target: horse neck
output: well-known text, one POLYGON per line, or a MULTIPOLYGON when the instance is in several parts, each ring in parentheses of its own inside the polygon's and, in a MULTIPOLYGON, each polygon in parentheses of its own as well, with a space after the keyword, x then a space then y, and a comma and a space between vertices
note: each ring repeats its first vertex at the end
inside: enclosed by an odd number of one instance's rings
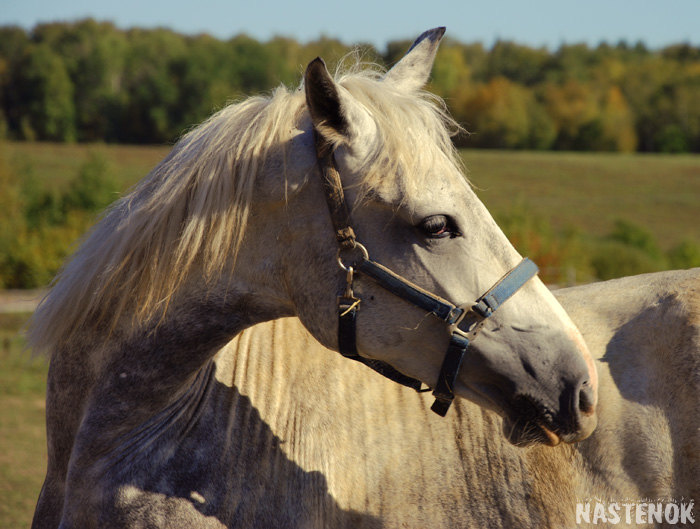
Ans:
MULTIPOLYGON (((374 513, 403 512, 415 506, 417 521, 428 515, 432 526, 458 526, 467 514, 487 525, 494 519, 508 519, 508 513, 501 513, 506 490, 511 514, 520 520, 533 519, 533 526, 564 520, 565 515, 554 509, 538 511, 538 505, 550 504, 571 506, 574 477, 570 447, 524 449, 513 447, 504 440, 500 419, 494 414, 466 401, 458 401, 445 419, 430 412, 431 397, 400 386, 318 344, 303 328, 297 319, 289 318, 263 324, 246 330, 216 355, 217 379, 236 390, 258 413, 254 415, 269 427, 287 458, 303 469, 320 471, 328 483, 328 490, 341 506, 374 513), (443 505, 446 490, 455 501, 481 506, 465 514, 464 509, 421 512, 426 505, 443 505), (551 488, 547 483, 568 484, 551 488)), ((239 426, 238 436, 261 429, 239 426)))
POLYGON ((78 439, 85 438, 93 445, 85 453, 108 453, 147 425, 156 430, 169 427, 170 418, 188 413, 186 409, 206 388, 209 382, 212 356, 245 327, 280 316, 277 306, 242 289, 233 291, 195 295, 182 294, 171 304, 164 318, 135 329, 127 324, 113 330, 108 341, 82 336, 80 346, 71 351, 67 347, 53 354, 57 373, 80 365, 80 372, 70 374, 85 381, 82 394, 83 401, 67 404, 80 409, 81 423, 78 439))

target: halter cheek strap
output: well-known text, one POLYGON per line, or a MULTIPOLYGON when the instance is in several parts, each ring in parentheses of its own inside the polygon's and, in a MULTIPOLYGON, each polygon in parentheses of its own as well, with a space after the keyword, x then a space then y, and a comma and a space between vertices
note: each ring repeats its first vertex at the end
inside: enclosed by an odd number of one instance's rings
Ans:
MULTIPOLYGON (((338 334, 339 352, 345 357, 360 362, 393 381, 421 392, 421 381, 404 375, 387 363, 379 360, 367 358, 359 355, 356 345, 356 321, 361 299, 355 297, 352 290, 354 267, 345 267, 340 258, 340 252, 344 250, 353 250, 357 247, 356 236, 351 224, 351 219, 338 169, 335 163, 330 144, 322 140, 320 136, 314 131, 318 161, 321 172, 323 188, 330 215, 339 247, 339 264, 347 273, 347 284, 344 294, 338 297, 338 334)), ((363 257, 368 257, 365 250, 363 257)))
POLYGON ((367 250, 356 240, 341 180, 330 146, 314 130, 318 162, 321 170, 324 192, 339 246, 338 265, 347 272, 345 292, 338 299, 338 340, 340 353, 345 357, 361 362, 391 380, 418 391, 428 391, 421 389, 422 382, 401 373, 386 362, 360 356, 356 346, 356 326, 361 300, 355 296, 352 289, 355 271, 363 274, 391 293, 434 315, 446 323, 450 332, 450 340, 433 393, 436 400, 430 408, 439 415, 445 416, 454 398, 454 388, 456 379, 471 341, 477 336, 485 321, 509 298, 537 273, 538 267, 526 257, 472 305, 456 305, 423 289, 369 258, 367 250))

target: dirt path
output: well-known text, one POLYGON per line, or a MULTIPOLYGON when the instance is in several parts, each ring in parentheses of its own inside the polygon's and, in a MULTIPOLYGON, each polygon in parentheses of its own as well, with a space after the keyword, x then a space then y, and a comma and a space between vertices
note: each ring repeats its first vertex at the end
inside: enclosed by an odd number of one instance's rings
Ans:
POLYGON ((0 313, 24 313, 33 311, 46 292, 44 289, 37 290, 0 290, 0 313))

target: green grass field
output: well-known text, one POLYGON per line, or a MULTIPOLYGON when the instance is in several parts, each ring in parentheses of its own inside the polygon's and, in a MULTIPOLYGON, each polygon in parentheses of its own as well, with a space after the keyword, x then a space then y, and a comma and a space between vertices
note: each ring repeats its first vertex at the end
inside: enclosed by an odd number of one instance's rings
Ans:
POLYGON ((700 241, 700 155, 681 156, 636 154, 576 153, 464 150, 463 155, 470 178, 482 200, 491 211, 498 215, 524 203, 531 213, 546 219, 553 225, 563 228, 574 227, 582 232, 599 236, 608 233, 616 219, 625 219, 646 229, 653 235, 664 250, 688 238, 700 241))
POLYGON ((132 185, 148 173, 169 151, 169 147, 161 146, 110 145, 106 144, 73 144, 10 142, 4 144, 6 154, 10 162, 20 172, 31 171, 48 187, 59 188, 65 185, 77 172, 91 154, 101 155, 107 160, 125 189, 132 185))
POLYGON ((24 346, 24 341, 19 332, 29 318, 28 314, 0 314, 0 498, 0 527, 9 529, 29 527, 46 468, 46 447, 44 419, 47 364, 44 358, 32 358, 24 346))
MULTIPOLYGON (((574 227, 583 232, 598 236, 607 233, 617 218, 626 219, 649 230, 664 249, 688 238, 700 239, 700 155, 624 154, 462 150, 468 174, 479 196, 495 215, 503 214, 517 207, 523 208, 561 228, 574 227)), ((105 157, 124 190, 148 173, 170 151, 168 146, 134 146, 93 144, 7 143, 5 150, 12 164, 20 170, 30 170, 48 187, 60 188, 74 175, 92 152, 105 157)))
MULTIPOLYGON (((691 239, 700 242, 700 156, 624 155, 482 151, 463 151, 470 178, 481 198, 498 218, 516 209, 538 218, 555 229, 574 229, 591 236, 601 236, 609 232, 615 220, 621 218, 637 224, 652 233, 664 250, 683 240, 691 239)), ((28 527, 45 472, 46 458, 44 419, 44 398, 47 367, 44 358, 31 359, 18 333, 28 318, 27 314, 0 314, 0 497, 0 528, 28 527)), ((1 151, 18 171, 31 171, 43 185, 59 189, 67 184, 91 153, 97 153, 108 161, 122 188, 126 189, 147 173, 168 151, 168 147, 145 147, 102 145, 66 145, 9 143, 1 151)))

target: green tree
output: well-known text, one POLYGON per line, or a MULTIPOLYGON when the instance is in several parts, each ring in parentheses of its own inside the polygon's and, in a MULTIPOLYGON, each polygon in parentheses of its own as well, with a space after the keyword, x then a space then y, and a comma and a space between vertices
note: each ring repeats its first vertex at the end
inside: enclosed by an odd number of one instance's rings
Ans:
POLYGON ((91 152, 86 161, 80 167, 77 175, 70 183, 67 190, 62 198, 63 206, 66 216, 70 211, 77 210, 94 213, 102 210, 117 198, 119 187, 113 175, 107 158, 97 152, 91 152))
POLYGON ((460 103, 459 116, 470 116, 467 120, 467 129, 474 134, 467 140, 466 144, 483 147, 544 149, 549 147, 554 138, 555 131, 554 126, 543 108, 537 101, 531 91, 502 77, 499 77, 477 87, 472 96, 460 103))
POLYGON ((41 26, 35 31, 35 40, 48 44, 63 57, 67 71, 74 87, 74 100, 76 125, 79 139, 85 141, 92 141, 114 138, 114 121, 118 114, 117 108, 122 97, 121 83, 127 42, 124 33, 118 30, 109 22, 100 23, 90 19, 81 21, 56 28, 55 25, 41 26))
POLYGON ((288 86, 296 85, 298 82, 304 67, 309 61, 309 57, 304 57, 303 46, 294 39, 282 37, 276 37, 267 43, 270 52, 270 56, 275 62, 275 69, 280 82, 288 86))
POLYGON ((430 85, 430 90, 451 102, 470 86, 471 80, 471 72, 465 58, 463 46, 449 41, 439 48, 438 54, 433 68, 430 85))
POLYGON ((76 135, 75 122, 75 109, 73 99, 73 86, 61 56, 56 53, 46 44, 36 44, 28 47, 20 63, 19 68, 17 85, 22 94, 22 117, 25 121, 25 127, 29 127, 27 134, 34 133, 39 140, 73 141, 76 135))
POLYGON ((486 65, 486 70, 488 78, 504 77, 514 82, 527 86, 531 86, 540 82, 543 77, 545 67, 550 59, 546 48, 539 48, 535 49, 508 41, 499 41, 493 47, 489 53, 486 65))
POLYGON ((268 89, 281 81, 272 68, 272 59, 269 54, 268 48, 258 41, 245 35, 239 35, 227 42, 231 55, 230 62, 227 66, 229 78, 235 90, 242 94, 249 94, 268 89))
MULTIPOLYGON (((281 83, 296 84, 310 58, 323 55, 332 70, 352 48, 327 36, 305 44, 281 36, 264 43, 243 34, 225 41, 206 35, 186 36, 164 29, 122 31, 110 23, 88 19, 75 22, 39 24, 30 33, 15 27, 0 27, 0 136, 29 139, 142 142, 168 142, 230 100, 253 93, 266 91, 281 83)), ((592 49, 583 44, 563 45, 554 52, 498 40, 490 50, 479 43, 464 44, 449 39, 442 43, 429 88, 444 98, 457 119, 479 135, 466 141, 471 145, 529 148, 626 151, 700 152, 700 48, 686 43, 652 51, 640 43, 601 44, 592 49), (510 124, 504 114, 512 111, 510 124)), ((394 65, 411 45, 409 39, 390 42, 382 56, 370 45, 361 45, 357 54, 363 61, 394 65)))
POLYGON ((603 97, 601 112, 601 135, 598 142, 592 142, 592 147, 597 150, 606 150, 622 152, 632 152, 636 150, 637 144, 637 137, 635 129, 634 117, 619 87, 611 86, 606 92, 603 97))
POLYGON ((13 131, 18 131, 21 117, 22 94, 17 85, 17 75, 19 64, 29 43, 28 36, 23 29, 13 26, 0 27, 0 137, 10 137, 13 131))
POLYGON ((182 132, 182 123, 175 123, 179 110, 179 100, 180 92, 175 81, 177 75, 173 68, 186 54, 185 38, 172 31, 163 29, 151 30, 132 29, 126 33, 129 44, 125 59, 123 79, 123 87, 125 98, 120 115, 119 140, 137 142, 170 142, 182 132))
POLYGON ((652 98, 653 112, 650 116, 656 130, 653 134, 654 150, 662 152, 673 152, 700 151, 700 64, 696 72, 682 72, 674 82, 662 85, 652 98))
POLYGON ((178 89, 177 103, 172 105, 169 112, 174 128, 186 129, 199 122, 230 100, 235 92, 227 70, 228 65, 231 60, 231 52, 225 43, 206 34, 185 39, 186 49, 182 55, 173 58, 170 68, 171 81, 178 89))
POLYGON ((598 120, 599 110, 596 95, 590 87, 581 82, 572 79, 562 84, 549 83, 543 87, 542 92, 544 103, 548 113, 555 125, 557 136, 553 147, 563 150, 582 150, 586 148, 589 141, 596 138, 600 134, 602 126, 598 120))
POLYGON ((589 81, 592 77, 593 69, 595 62, 595 56, 591 53, 589 48, 584 44, 574 44, 572 45, 562 45, 552 56, 548 62, 545 72, 545 80, 557 83, 564 83, 570 81, 575 81, 581 83, 589 81))

